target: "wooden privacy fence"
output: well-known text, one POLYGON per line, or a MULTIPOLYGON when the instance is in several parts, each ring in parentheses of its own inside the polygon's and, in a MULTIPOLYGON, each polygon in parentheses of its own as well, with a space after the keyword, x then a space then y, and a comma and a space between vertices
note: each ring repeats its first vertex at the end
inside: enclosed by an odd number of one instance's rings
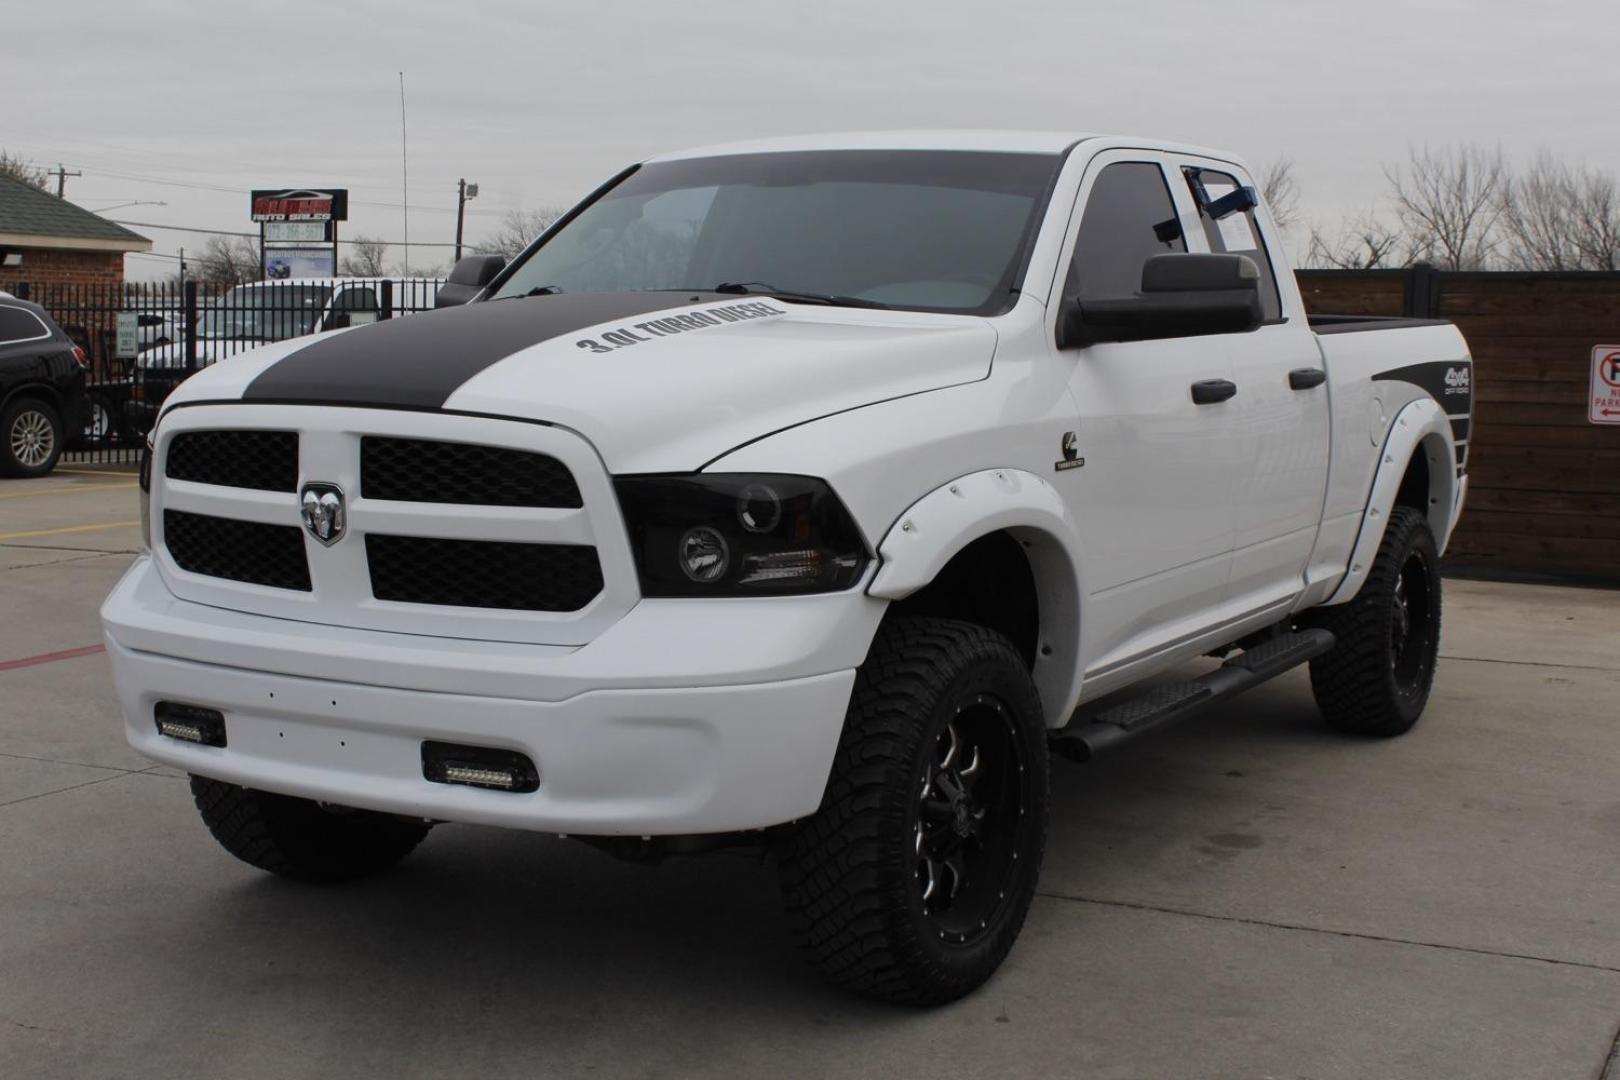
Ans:
POLYGON ((1425 266, 1406 270, 1301 271, 1298 276, 1307 307, 1313 313, 1438 317, 1454 321, 1467 339, 1474 361, 1474 423, 1467 462, 1470 484, 1466 508, 1447 555, 1453 567, 1620 582, 1620 426, 1592 424, 1587 416, 1593 347, 1620 344, 1620 273, 1439 272, 1425 266))

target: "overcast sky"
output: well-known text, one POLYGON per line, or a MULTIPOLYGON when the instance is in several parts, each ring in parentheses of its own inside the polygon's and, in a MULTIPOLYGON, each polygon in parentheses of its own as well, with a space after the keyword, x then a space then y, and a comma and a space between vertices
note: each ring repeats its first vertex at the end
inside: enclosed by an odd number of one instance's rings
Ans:
MULTIPOLYGON (((452 241, 457 177, 482 184, 467 225, 471 240, 493 229, 505 209, 568 205, 622 165, 665 149, 774 134, 898 127, 1036 128, 1158 135, 1230 149, 1254 163, 1292 158, 1308 216, 1330 221, 1373 205, 1384 188, 1380 164, 1402 159, 1409 145, 1483 142, 1522 158, 1540 149, 1620 173, 1620 16, 1612 2, 1146 0, 1132 2, 889 0, 723 3, 388 0, 384 2, 50 0, 7 8, 5 109, 0 110, 0 148, 85 174, 67 179, 68 198, 92 209, 137 199, 168 203, 109 211, 110 218, 249 231, 247 189, 287 185, 348 186, 352 203, 344 233, 403 239, 398 71, 406 72, 411 241, 452 241)), ((204 237, 148 228, 158 253, 199 246, 204 237)), ((131 277, 173 272, 159 259, 130 259, 131 277)), ((448 261, 447 248, 414 250, 413 263, 448 261)))

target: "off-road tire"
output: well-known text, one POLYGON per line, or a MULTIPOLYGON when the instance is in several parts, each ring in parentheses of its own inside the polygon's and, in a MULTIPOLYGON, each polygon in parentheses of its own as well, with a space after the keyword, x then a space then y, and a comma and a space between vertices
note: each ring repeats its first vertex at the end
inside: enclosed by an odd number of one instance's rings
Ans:
POLYGON ((19 478, 33 478, 45 476, 54 468, 64 448, 65 435, 59 412, 47 402, 35 397, 19 397, 0 411, 0 476, 19 478), (49 447, 43 460, 30 461, 18 456, 19 443, 28 438, 28 432, 33 432, 35 438, 42 436, 49 441, 49 447))
MULTIPOLYGON (((902 1003, 937 1004, 960 998, 982 984, 999 966, 1019 933, 1034 894, 1044 846, 1048 797, 1048 756, 1042 710, 1025 660, 1004 636, 974 624, 937 618, 894 618, 884 625, 859 671, 822 804, 815 816, 793 825, 778 851, 785 905, 794 931, 830 982, 865 996, 902 1003), (932 830, 929 835, 957 845, 976 844, 980 879, 953 877, 948 904, 969 898, 991 906, 983 926, 948 935, 921 895, 923 829, 954 829, 957 819, 928 818, 929 776, 939 777, 939 749, 960 725, 985 734, 972 750, 990 757, 969 792, 994 808, 980 815, 985 838, 960 839, 932 830)), ((974 919, 977 910, 965 908, 956 917, 974 919)))
POLYGON ((259 791, 192 774, 190 781, 194 801, 208 830, 228 852, 256 868, 300 881, 335 882, 371 875, 395 866, 421 842, 432 826, 375 812, 327 806, 311 800, 259 791))
MULTIPOLYGON (((1336 646, 1310 663, 1312 691, 1326 723, 1336 730, 1355 735, 1389 737, 1406 733, 1420 719, 1431 689, 1438 656, 1441 604, 1441 584, 1437 546, 1423 513, 1405 506, 1393 509, 1369 575, 1355 598, 1348 603, 1310 611, 1307 622, 1334 632, 1336 646), (1402 605, 1397 601, 1398 589, 1402 595, 1420 592, 1421 610, 1407 613, 1408 630, 1399 631, 1402 605)), ((1415 600, 1409 594, 1405 606, 1411 608, 1415 600)))

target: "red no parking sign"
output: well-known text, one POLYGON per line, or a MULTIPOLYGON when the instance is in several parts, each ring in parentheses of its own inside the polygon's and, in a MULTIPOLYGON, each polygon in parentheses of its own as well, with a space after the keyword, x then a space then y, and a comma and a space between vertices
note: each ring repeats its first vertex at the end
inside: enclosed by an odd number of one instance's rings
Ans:
POLYGON ((1599 424, 1620 424, 1620 345, 1600 345, 1593 348, 1589 412, 1589 421, 1599 424))

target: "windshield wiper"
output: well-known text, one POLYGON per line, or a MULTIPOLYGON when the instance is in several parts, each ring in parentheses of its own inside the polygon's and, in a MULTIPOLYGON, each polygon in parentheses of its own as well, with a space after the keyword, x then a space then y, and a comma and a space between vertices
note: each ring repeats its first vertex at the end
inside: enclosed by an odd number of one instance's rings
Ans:
POLYGON ((493 299, 508 299, 561 294, 565 291, 562 287, 555 285, 544 285, 534 287, 522 293, 517 293, 506 296, 498 297, 493 299))
POLYGON ((869 308, 886 308, 890 305, 862 298, 846 295, 779 289, 765 282, 754 281, 750 282, 722 282, 708 291, 745 295, 766 295, 789 302, 817 303, 830 306, 869 308))

